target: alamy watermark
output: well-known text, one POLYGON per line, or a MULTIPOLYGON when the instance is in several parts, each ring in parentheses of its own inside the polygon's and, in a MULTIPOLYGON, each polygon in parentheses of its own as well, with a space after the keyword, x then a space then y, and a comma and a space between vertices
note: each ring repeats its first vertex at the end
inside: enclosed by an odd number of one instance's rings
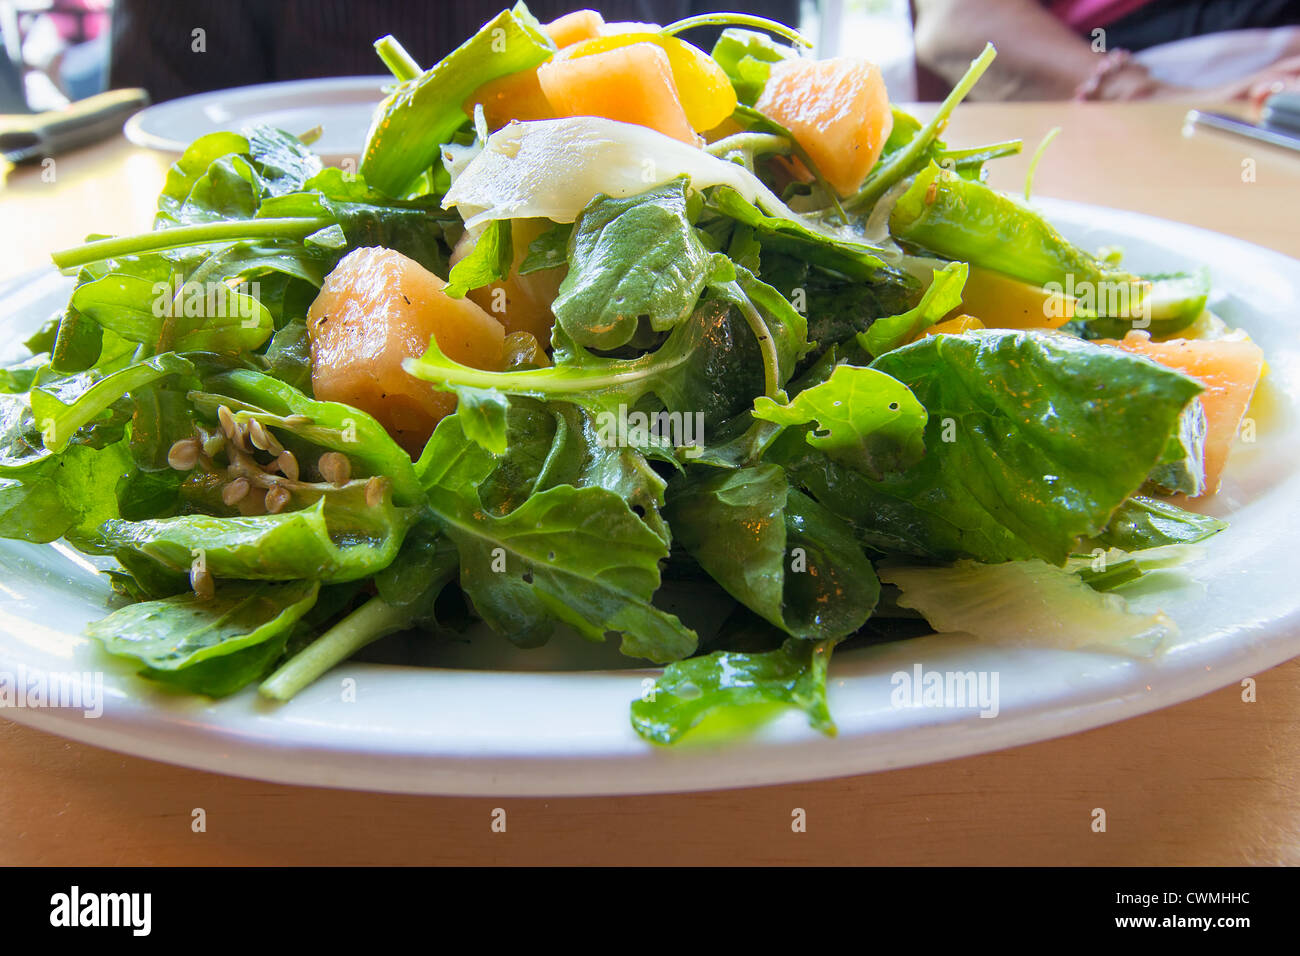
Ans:
POLYGON ((644 450, 655 447, 683 448, 686 458, 698 458, 703 452, 705 423, 703 412, 655 412, 629 411, 625 404, 619 404, 617 412, 603 411, 594 416, 598 440, 604 448, 633 448, 644 450))
POLYGON ((81 710, 84 717, 93 719, 102 716, 104 700, 103 689, 103 672, 79 672, 29 671, 20 664, 16 671, 0 671, 0 708, 49 709, 66 709, 81 710))
POLYGON ((1067 303, 1073 302, 1074 314, 1102 316, 1109 318, 1131 319, 1133 329, 1147 329, 1151 323, 1150 283, 1139 279, 1124 281, 1103 280, 1098 282, 1087 280, 1076 282, 1072 273, 1067 273, 1064 284, 1052 280, 1042 287, 1050 294, 1043 302, 1044 315, 1049 318, 1066 317, 1067 303))
POLYGON ((891 677, 891 705, 895 710, 916 707, 962 709, 979 709, 980 718, 997 717, 999 710, 999 671, 948 671, 926 670, 921 663, 915 663, 911 672, 898 670, 891 677))

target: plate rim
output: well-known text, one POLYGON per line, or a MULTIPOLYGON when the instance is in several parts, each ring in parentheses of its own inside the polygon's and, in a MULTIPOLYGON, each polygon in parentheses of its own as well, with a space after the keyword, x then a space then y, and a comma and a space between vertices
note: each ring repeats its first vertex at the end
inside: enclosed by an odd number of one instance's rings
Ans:
POLYGON ((390 75, 374 74, 342 77, 326 77, 268 82, 201 92, 152 104, 128 118, 123 127, 123 134, 134 146, 172 154, 182 154, 193 140, 185 141, 147 130, 144 126, 150 121, 150 113, 154 118, 167 110, 185 107, 195 109, 220 98, 234 96, 245 99, 278 92, 284 94, 296 88, 304 88, 304 93, 314 90, 318 92, 341 89, 357 90, 395 83, 390 75))
MULTIPOLYGON (((1118 697, 1092 698, 1085 692, 1047 707, 1030 706, 1029 712, 1009 721, 930 721, 895 730, 855 731, 831 740, 807 728, 800 714, 789 714, 759 736, 722 747, 690 746, 666 750, 642 743, 634 753, 608 732, 605 752, 536 753, 468 753, 445 747, 440 754, 418 745, 349 750, 303 734, 282 736, 274 730, 287 724, 272 717, 264 726, 193 726, 194 712, 210 709, 207 705, 158 710, 153 696, 129 696, 115 703, 112 721, 90 721, 64 711, 5 708, 0 716, 93 745, 187 767, 285 784, 432 795, 499 796, 587 796, 698 791, 814 781, 950 760, 1078 733, 1190 700, 1300 655, 1300 600, 1293 600, 1287 612, 1252 630, 1245 622, 1233 625, 1234 642, 1206 642, 1180 651, 1177 660, 1161 659, 1157 681, 1145 694, 1132 690, 1118 697), (882 759, 877 751, 882 733, 891 737, 892 756, 882 759)), ((1300 260, 1236 237, 1158 217, 1076 201, 1035 198, 1035 205, 1052 217, 1077 222, 1092 216, 1100 228, 1132 234, 1130 225, 1167 238, 1232 245, 1300 275, 1300 260)), ((478 672, 500 680, 508 675, 525 680, 603 680, 634 698, 636 682, 657 671, 641 669, 615 672, 478 672)), ((466 672, 354 663, 353 671, 392 680, 417 680, 426 674, 454 682, 466 672)), ((881 646, 923 656, 916 640, 881 646)), ((832 685, 861 675, 832 675, 832 685)), ((994 646, 988 651, 1005 658, 1008 649, 994 646)), ((1300 481, 1300 473, 1290 472, 1282 481, 1300 481)))

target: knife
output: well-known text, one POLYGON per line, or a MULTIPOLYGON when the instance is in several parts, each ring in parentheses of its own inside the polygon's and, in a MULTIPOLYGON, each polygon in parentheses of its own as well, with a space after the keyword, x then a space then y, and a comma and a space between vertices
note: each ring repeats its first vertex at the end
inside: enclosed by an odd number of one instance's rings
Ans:
POLYGON ((33 114, 12 114, 0 116, 0 155, 12 163, 20 163, 60 154, 118 133, 126 119, 149 103, 149 96, 144 89, 121 89, 98 94, 75 102, 63 109, 33 114))

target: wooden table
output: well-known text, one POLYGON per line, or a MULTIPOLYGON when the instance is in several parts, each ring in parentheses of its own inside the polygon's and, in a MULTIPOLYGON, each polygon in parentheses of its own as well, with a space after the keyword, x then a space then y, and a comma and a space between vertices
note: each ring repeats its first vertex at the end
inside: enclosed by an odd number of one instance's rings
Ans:
MULTIPOLYGON (((1300 658, 1258 676, 1257 702, 1245 703, 1236 685, 1166 710, 1067 738, 924 767, 818 783, 687 795, 586 799, 451 799, 369 794, 274 785, 182 769, 70 742, 0 720, 0 862, 62 864, 570 863, 1187 864, 1300 863, 1300 658), (508 809, 508 833, 491 832, 491 813, 499 805, 508 809), (1095 806, 1107 810, 1107 833, 1094 833, 1090 826, 1095 806), (807 811, 807 833, 791 833, 791 811, 807 811), (207 833, 191 832, 191 812, 206 809, 207 833)), ((945 137, 958 145, 1022 136, 1031 148, 1052 125, 1064 127, 1036 174, 1036 192, 1144 212, 1225 232, 1300 257, 1300 157, 1215 133, 1180 134, 1184 106, 978 105, 962 108, 945 137)), ((39 168, 13 171, 0 192, 0 279, 44 263, 47 250, 77 243, 89 229, 120 233, 147 228, 167 160, 115 140, 57 160, 48 183, 39 168)), ((994 184, 1019 192, 1029 158, 1025 155, 995 163, 994 184)))

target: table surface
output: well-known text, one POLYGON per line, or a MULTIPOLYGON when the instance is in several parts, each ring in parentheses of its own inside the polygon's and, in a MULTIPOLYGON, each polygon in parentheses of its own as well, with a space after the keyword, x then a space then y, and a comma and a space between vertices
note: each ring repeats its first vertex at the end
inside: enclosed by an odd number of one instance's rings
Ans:
MULTIPOLYGON (((749 863, 920 864, 1300 864, 1300 658, 1258 676, 1254 703, 1236 685, 1165 710, 1065 738, 929 766, 806 784, 681 795, 554 799, 429 798, 283 786, 183 769, 75 743, 0 720, 0 863, 51 864, 749 863), (1093 810, 1107 811, 1106 833, 1092 831, 1093 810), (806 811, 806 832, 791 831, 795 808, 806 811), (493 832, 495 809, 506 809, 507 832, 493 832), (206 811, 206 832, 192 832, 196 808, 206 811)), ((1165 105, 976 104, 962 107, 944 137, 957 145, 1023 137, 1026 154, 994 163, 992 183, 1018 193, 1034 146, 1053 125, 1063 127, 1035 174, 1035 193, 1124 208, 1209 228, 1300 257, 1300 156, 1214 132, 1181 133, 1185 105, 1165 105)), ((123 233, 147 229, 169 157, 133 148, 120 138, 59 158, 53 166, 12 169, 0 189, 0 279, 46 264, 48 251, 78 243, 88 231, 123 233)))

